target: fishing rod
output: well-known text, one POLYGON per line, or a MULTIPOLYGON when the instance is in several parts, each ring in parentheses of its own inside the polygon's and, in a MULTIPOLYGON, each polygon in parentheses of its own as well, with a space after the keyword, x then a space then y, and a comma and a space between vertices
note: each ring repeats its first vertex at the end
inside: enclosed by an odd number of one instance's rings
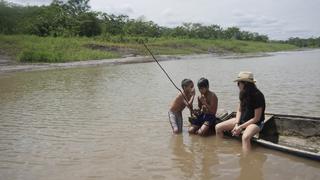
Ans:
POLYGON ((154 60, 165 74, 170 81, 174 86, 182 95, 187 104, 190 105, 186 97, 183 93, 181 89, 177 87, 177 86, 170 77, 158 61, 150 50, 144 42, 143 40, 142 43, 147 50, 153 58, 154 60))

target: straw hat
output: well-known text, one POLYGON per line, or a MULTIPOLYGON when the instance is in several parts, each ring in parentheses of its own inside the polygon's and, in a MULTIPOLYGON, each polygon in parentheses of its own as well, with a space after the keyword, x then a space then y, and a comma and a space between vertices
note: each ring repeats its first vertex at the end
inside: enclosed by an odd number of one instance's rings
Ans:
POLYGON ((238 76, 236 80, 234 80, 234 82, 243 81, 254 83, 257 81, 255 80, 252 72, 242 71, 241 71, 238 76))

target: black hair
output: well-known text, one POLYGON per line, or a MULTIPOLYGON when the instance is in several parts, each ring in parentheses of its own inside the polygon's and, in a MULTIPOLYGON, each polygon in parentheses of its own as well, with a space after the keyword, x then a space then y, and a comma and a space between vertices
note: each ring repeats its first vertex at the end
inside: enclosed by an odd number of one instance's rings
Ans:
POLYGON ((183 89, 184 89, 188 86, 193 83, 191 79, 183 79, 181 83, 182 90, 183 89))
POLYGON ((198 88, 209 88, 209 83, 208 79, 207 79, 203 77, 201 78, 200 78, 197 84, 198 88))
POLYGON ((254 100, 255 102, 255 96, 254 96, 258 90, 255 84, 250 82, 240 81, 240 82, 244 84, 244 86, 243 90, 240 91, 239 95, 240 105, 240 109, 242 113, 244 111, 246 106, 251 104, 251 106, 254 100))

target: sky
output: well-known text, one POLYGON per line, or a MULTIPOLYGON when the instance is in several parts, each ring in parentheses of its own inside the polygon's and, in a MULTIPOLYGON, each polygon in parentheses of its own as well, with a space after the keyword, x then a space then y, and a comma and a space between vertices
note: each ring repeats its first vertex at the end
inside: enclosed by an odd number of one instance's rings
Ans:
MULTIPOLYGON (((188 22, 201 23, 205 25, 216 24, 224 28, 234 26, 241 28, 239 29, 266 35, 271 39, 280 40, 284 40, 293 37, 307 38, 320 36, 320 0, 90 0, 90 5, 93 10, 116 14, 116 15, 123 14, 127 15, 131 18, 138 18, 143 17, 147 20, 150 20, 162 26, 173 27, 180 25, 184 22, 188 22)), ((51 0, 9 0, 9 1, 25 5, 41 5, 50 4, 51 0)))

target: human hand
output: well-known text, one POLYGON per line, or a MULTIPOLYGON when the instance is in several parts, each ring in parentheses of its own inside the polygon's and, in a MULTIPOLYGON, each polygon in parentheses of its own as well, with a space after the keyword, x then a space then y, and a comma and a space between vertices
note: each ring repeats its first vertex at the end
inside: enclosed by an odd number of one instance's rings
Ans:
POLYGON ((236 124, 234 128, 233 128, 231 132, 232 134, 232 136, 239 136, 242 130, 242 127, 237 124, 236 124))
POLYGON ((201 94, 200 101, 202 104, 208 104, 206 102, 206 98, 203 94, 202 96, 201 94))
POLYGON ((206 105, 202 105, 202 109, 201 107, 202 112, 204 112, 204 113, 208 112, 208 107, 206 105))
POLYGON ((194 109, 193 113, 195 116, 199 116, 201 114, 201 110, 199 109, 194 109))

